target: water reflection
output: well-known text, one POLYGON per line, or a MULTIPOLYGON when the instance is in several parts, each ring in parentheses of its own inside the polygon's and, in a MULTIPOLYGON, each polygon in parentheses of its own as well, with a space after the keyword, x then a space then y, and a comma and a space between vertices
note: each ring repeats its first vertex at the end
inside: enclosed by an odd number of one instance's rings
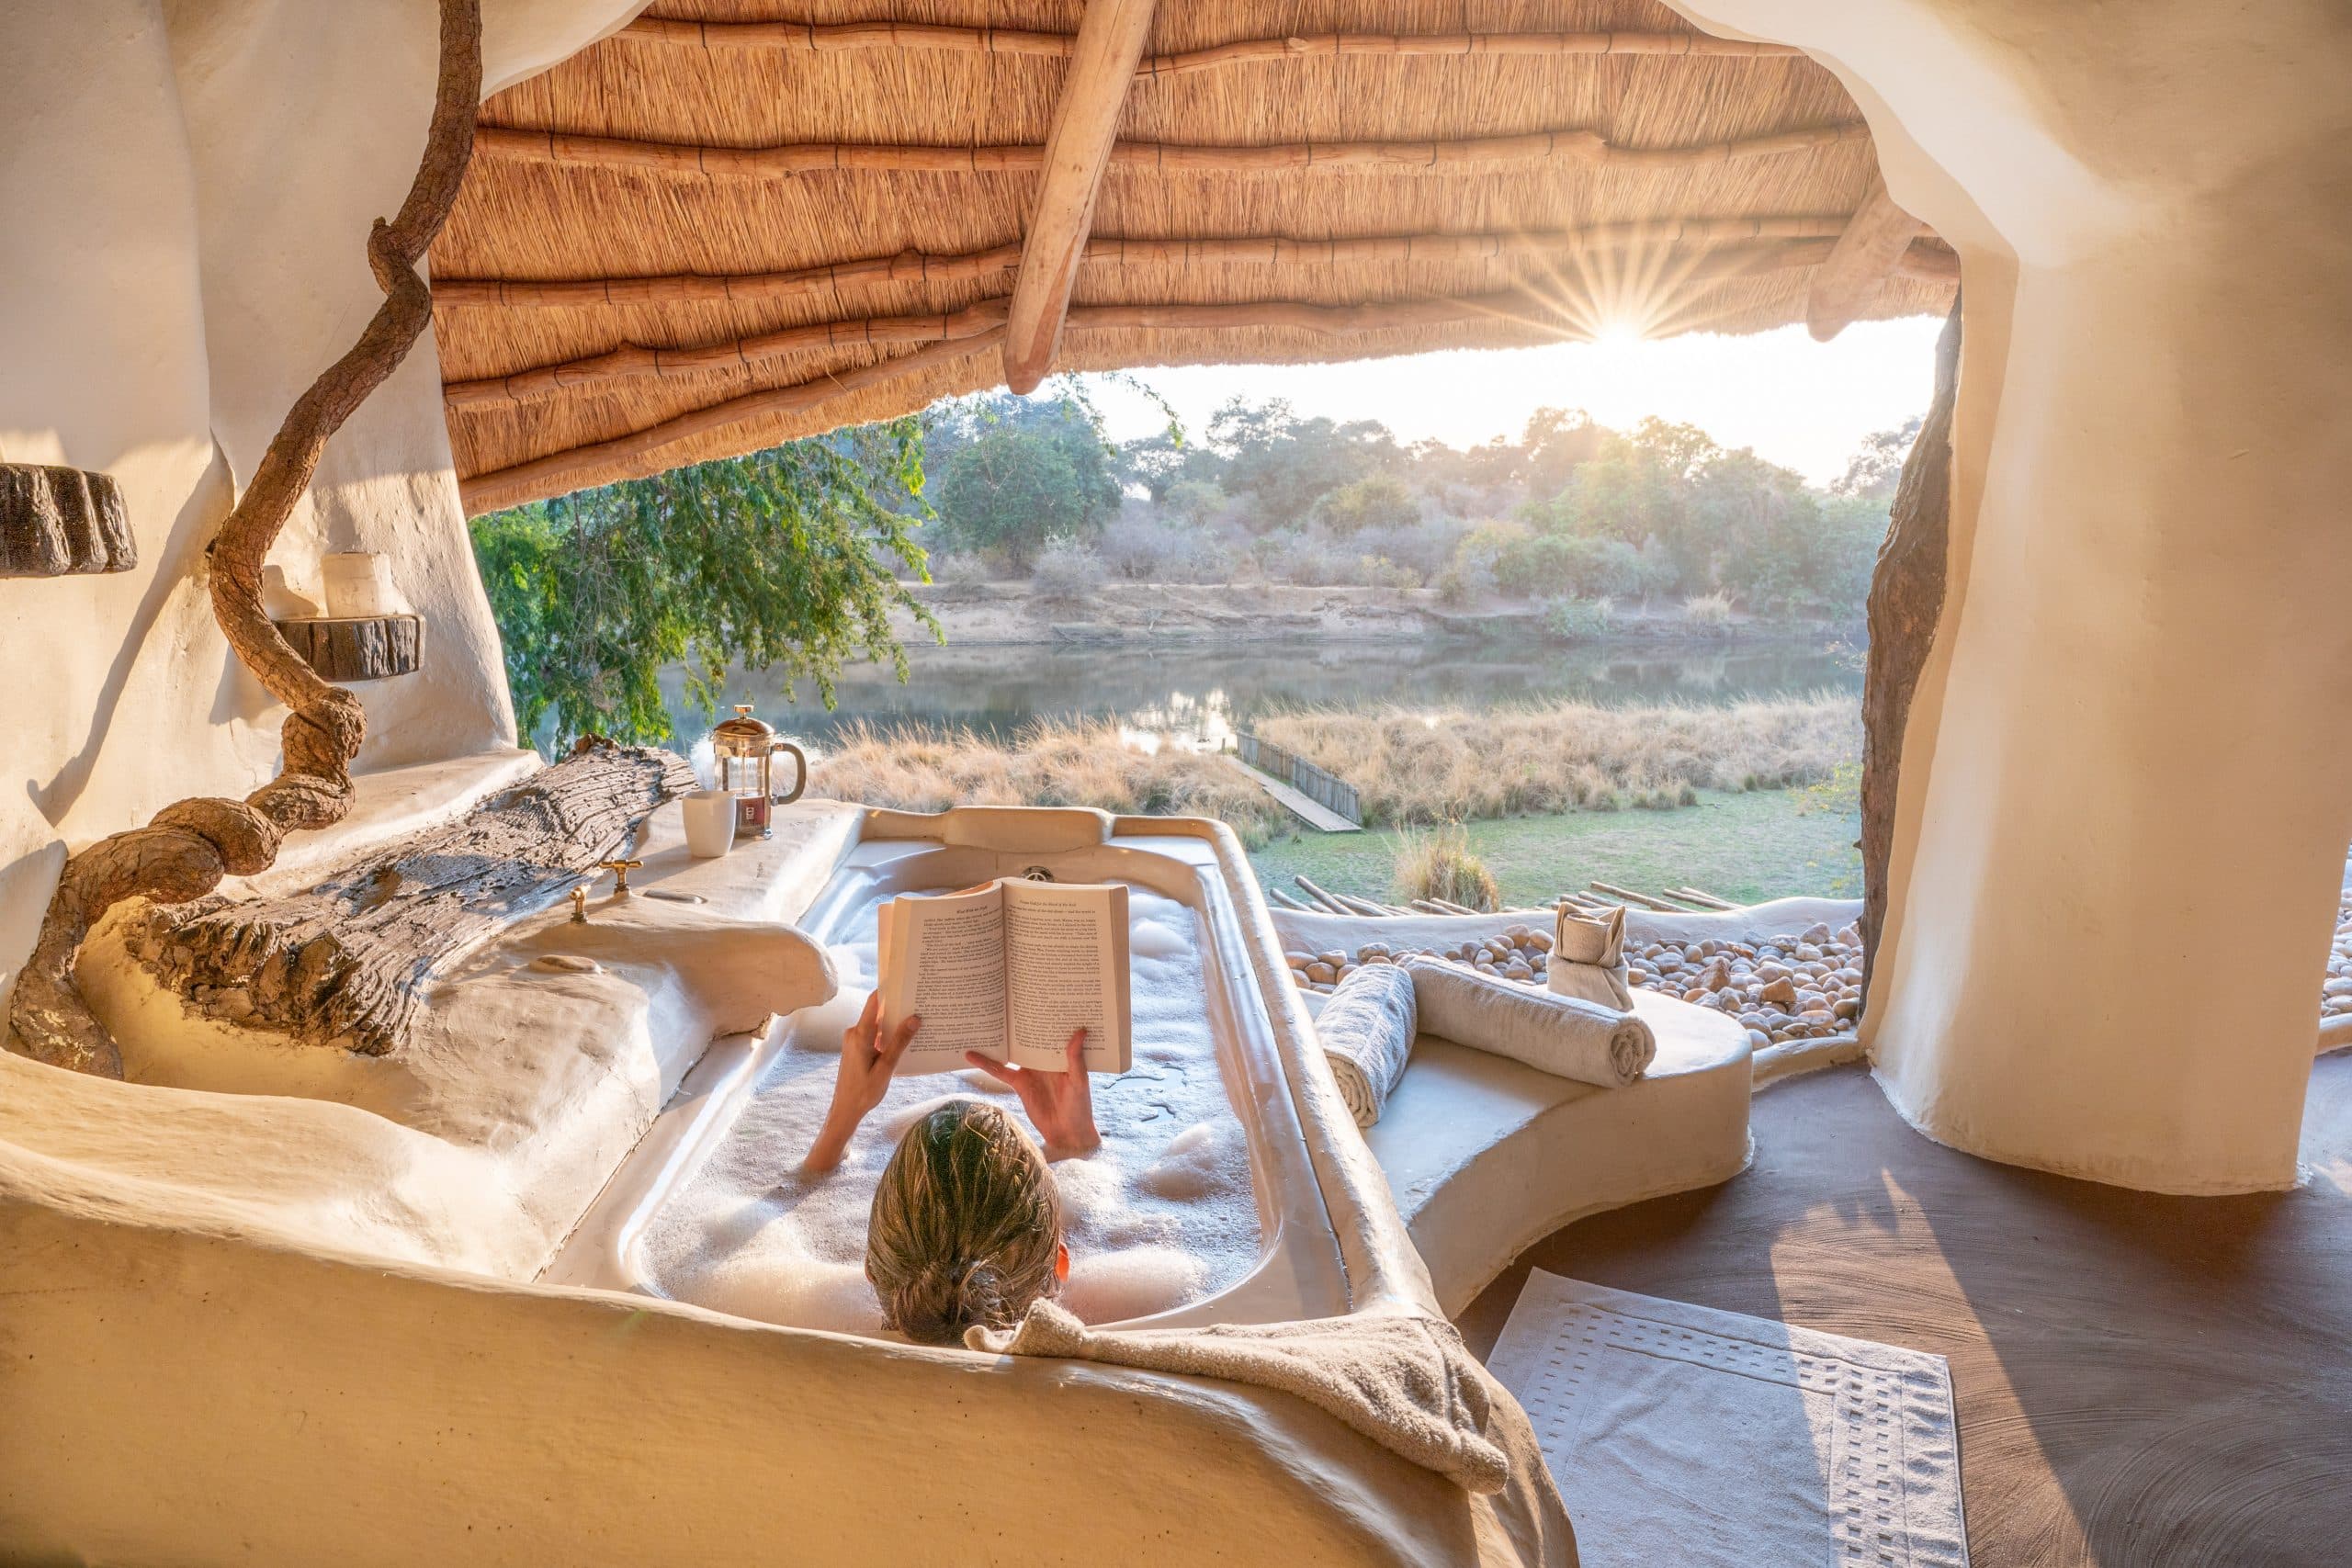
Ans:
MULTIPOLYGON (((1702 653, 1540 650, 1475 642, 1431 645, 1315 642, 1213 647, 965 646, 910 649, 910 680, 900 687, 883 666, 845 670, 837 682, 838 707, 828 714, 804 682, 797 704, 784 701, 780 682, 758 674, 732 678, 721 703, 750 702, 778 728, 819 744, 856 723, 967 728, 1002 739, 1040 716, 1111 718, 1136 743, 1217 749, 1260 712, 1303 705, 1389 704, 1414 708, 1480 707, 1564 697, 1619 705, 1678 700, 1713 705, 1828 688, 1860 693, 1860 671, 1852 657, 1806 644, 1702 653)), ((707 723, 673 700, 673 718, 683 735, 699 735, 707 723)))

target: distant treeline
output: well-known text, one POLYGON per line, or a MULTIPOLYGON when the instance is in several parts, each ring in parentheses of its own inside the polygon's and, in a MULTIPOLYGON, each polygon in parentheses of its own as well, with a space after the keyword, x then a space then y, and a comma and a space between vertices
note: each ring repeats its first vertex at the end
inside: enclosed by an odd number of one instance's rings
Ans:
POLYGON ((1432 440, 1405 445, 1379 422, 1301 418, 1283 400, 1229 401, 1189 441, 1172 432, 1113 445, 1091 407, 1079 396, 1023 400, 999 394, 940 404, 925 421, 926 498, 937 514, 919 533, 944 579, 1033 574, 1047 591, 1074 594, 1107 578, 1182 583, 1250 580, 1435 589, 1447 603, 1470 605, 1497 597, 1547 603, 1565 636, 1637 605, 1692 606, 1718 624, 1733 610, 1770 617, 1857 617, 1894 484, 1918 422, 1871 436, 1841 479, 1824 491, 1746 449, 1726 450, 1696 427, 1650 419, 1624 434, 1596 424, 1582 411, 1538 410, 1520 437, 1461 450, 1432 440))

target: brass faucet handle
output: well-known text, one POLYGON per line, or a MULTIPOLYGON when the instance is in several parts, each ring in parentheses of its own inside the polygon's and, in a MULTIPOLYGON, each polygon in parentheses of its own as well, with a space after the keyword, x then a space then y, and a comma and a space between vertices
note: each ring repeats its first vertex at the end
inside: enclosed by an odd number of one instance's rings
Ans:
POLYGON ((571 923, 587 924, 586 908, 588 896, 584 886, 575 886, 571 891, 570 896, 572 904, 571 923))
POLYGON ((611 871, 616 874, 615 896, 626 896, 631 893, 628 879, 629 871, 641 867, 644 863, 641 859, 624 858, 599 862, 600 869, 611 871))

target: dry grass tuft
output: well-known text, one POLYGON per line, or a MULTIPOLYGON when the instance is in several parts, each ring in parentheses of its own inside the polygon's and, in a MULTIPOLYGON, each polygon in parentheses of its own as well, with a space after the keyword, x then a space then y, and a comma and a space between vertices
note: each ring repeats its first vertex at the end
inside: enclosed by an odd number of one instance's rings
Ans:
POLYGON ((1498 882, 1481 859, 1470 851, 1466 833, 1459 822, 1451 822, 1430 832, 1407 831, 1398 840, 1393 873, 1394 888, 1399 899, 1439 899, 1487 912, 1500 907, 1498 882))
POLYGON ((1694 802, 1696 788, 1729 790, 1780 788, 1820 783, 1860 756, 1860 714, 1851 694, 1823 693, 1803 697, 1750 701, 1722 706, 1602 707, 1578 702, 1481 711, 1308 710, 1262 718, 1256 732, 1355 785, 1368 823, 1409 824, 1629 807, 1667 807, 1694 802))
POLYGON ((1040 721, 1028 726, 1008 745, 963 730, 859 727, 843 734, 827 755, 812 764, 811 793, 882 807, 931 813, 959 805, 1081 806, 1124 814, 1202 816, 1224 820, 1253 849, 1287 825, 1283 812, 1229 759, 1168 747, 1149 752, 1126 741, 1113 722, 1040 721))

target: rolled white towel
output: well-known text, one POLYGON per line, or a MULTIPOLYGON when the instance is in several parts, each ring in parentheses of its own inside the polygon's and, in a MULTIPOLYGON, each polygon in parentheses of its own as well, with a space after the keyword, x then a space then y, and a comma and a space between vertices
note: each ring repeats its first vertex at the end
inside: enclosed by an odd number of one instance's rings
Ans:
POLYGON ((1656 1056, 1656 1039, 1649 1026, 1636 1015, 1498 978, 1489 978, 1466 966, 1417 957, 1405 965, 1414 983, 1420 1026, 1430 1032, 1470 1047, 1508 1057, 1553 1075, 1606 1087, 1624 1087, 1638 1078, 1656 1056))
POLYGON ((1373 964, 1358 969, 1337 986, 1315 1020, 1317 1032, 1343 1098, 1358 1127, 1366 1129, 1379 1121, 1386 1099, 1406 1068, 1417 1030, 1416 987, 1412 976, 1397 964, 1373 964))

